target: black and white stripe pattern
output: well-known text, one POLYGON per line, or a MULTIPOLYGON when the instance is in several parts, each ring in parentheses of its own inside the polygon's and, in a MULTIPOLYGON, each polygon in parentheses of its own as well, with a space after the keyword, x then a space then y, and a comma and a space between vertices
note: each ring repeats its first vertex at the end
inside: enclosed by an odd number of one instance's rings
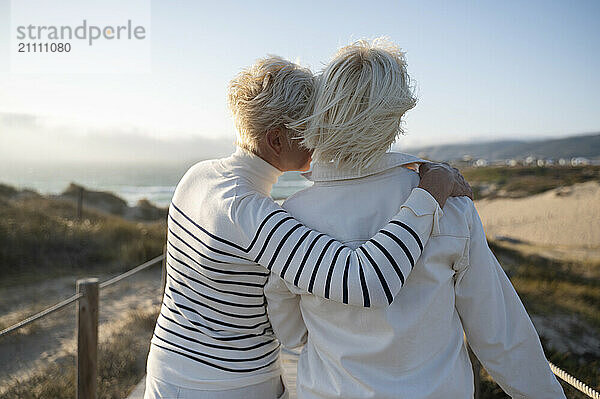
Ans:
POLYGON ((152 345, 222 371, 241 373, 251 373, 272 366, 277 358, 279 344, 272 335, 268 318, 263 290, 270 271, 299 287, 318 296, 357 306, 387 306, 394 299, 420 255, 431 228, 431 223, 419 232, 399 219, 403 218, 402 212, 374 237, 355 251, 324 234, 308 229, 269 199, 257 194, 247 199, 258 203, 253 208, 259 210, 246 215, 237 215, 236 227, 242 229, 248 243, 234 242, 210 232, 173 202, 170 207, 168 224, 167 283, 162 309, 155 329, 152 345))

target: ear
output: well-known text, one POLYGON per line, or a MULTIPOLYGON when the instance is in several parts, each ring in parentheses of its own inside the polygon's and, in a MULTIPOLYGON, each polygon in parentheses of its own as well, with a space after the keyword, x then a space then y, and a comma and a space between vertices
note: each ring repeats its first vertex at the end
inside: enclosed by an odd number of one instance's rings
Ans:
POLYGON ((267 131, 265 136, 266 140, 267 148, 268 146, 269 151, 278 156, 282 153, 283 149, 284 139, 283 134, 285 133, 279 128, 272 128, 267 131))

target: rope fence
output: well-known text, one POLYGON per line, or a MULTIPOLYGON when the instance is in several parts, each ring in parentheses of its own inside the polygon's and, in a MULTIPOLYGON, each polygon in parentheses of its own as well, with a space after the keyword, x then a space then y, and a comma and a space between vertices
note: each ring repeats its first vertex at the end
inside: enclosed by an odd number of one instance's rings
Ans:
POLYGON ((165 257, 164 253, 126 272, 111 279, 105 281, 99 284, 99 288, 102 289, 107 287, 118 282, 135 274, 153 265, 158 262, 163 260, 165 257))
MULTIPOLYGON (((126 272, 100 283, 95 279, 86 279, 78 280, 77 285, 78 292, 70 297, 50 307, 0 331, 0 338, 26 326, 75 302, 79 302, 79 307, 77 315, 78 349, 78 378, 77 399, 96 398, 96 390, 97 364, 96 366, 97 346, 98 311, 98 291, 123 280, 157 263, 165 260, 165 253, 133 268, 126 272), (93 339, 89 339, 90 335, 93 339)), ((552 372, 559 378, 589 397, 595 399, 600 399, 600 394, 587 385, 550 362, 549 363, 552 372)), ((282 352, 298 357, 301 353, 282 347, 282 352)), ((165 280, 165 265, 163 261, 163 288, 165 280)))
POLYGON ((0 338, 3 336, 8 334, 23 327, 52 313, 59 310, 80 299, 84 294, 78 293, 69 298, 62 301, 52 306, 51 307, 31 316, 1 331, 0 332, 0 338))
POLYGON ((555 365, 553 363, 549 362, 550 367, 553 373, 558 377, 576 389, 590 397, 596 399, 600 399, 600 393, 599 393, 584 383, 580 381, 555 365))
MULTIPOLYGON (((0 338, 5 335, 17 330, 52 313, 57 311, 80 299, 84 295, 81 293, 76 293, 76 294, 50 307, 0 331, 0 338)), ((165 255, 164 254, 156 257, 124 273, 99 284, 99 288, 102 289, 107 287, 135 274, 164 259, 165 255)))
MULTIPOLYGON (((76 399, 96 399, 97 395, 98 360, 98 338, 99 294, 100 290, 119 282, 165 259, 164 253, 124 273, 100 283, 97 278, 79 279, 76 286, 76 294, 60 302, 13 325, 0 331, 0 338, 16 331, 46 316, 64 308, 73 303, 78 303, 76 314, 77 360, 77 374, 76 399)), ((163 261, 163 281, 165 267, 163 261)))

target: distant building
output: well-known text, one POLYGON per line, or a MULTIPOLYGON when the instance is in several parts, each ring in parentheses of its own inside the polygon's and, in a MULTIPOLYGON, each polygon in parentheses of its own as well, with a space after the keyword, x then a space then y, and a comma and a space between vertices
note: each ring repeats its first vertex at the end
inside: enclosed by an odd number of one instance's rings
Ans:
POLYGON ((518 165, 518 161, 514 159, 508 159, 510 160, 506 160, 506 165, 512 167, 514 167, 518 165))
POLYGON ((577 166, 590 165, 590 160, 584 157, 576 157, 571 159, 571 165, 573 166, 577 166))
POLYGON ((473 166, 478 167, 484 167, 488 165, 488 161, 485 159, 477 159, 473 164, 473 166))
POLYGON ((562 158, 560 158, 559 161, 559 165, 563 166, 567 165, 568 161, 566 159, 562 158))

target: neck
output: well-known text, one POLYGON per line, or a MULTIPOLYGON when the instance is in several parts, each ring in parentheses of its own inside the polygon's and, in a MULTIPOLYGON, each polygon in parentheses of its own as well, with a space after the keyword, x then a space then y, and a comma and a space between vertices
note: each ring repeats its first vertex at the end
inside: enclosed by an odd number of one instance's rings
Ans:
POLYGON ((258 152, 256 155, 277 169, 281 172, 285 172, 286 171, 281 164, 279 158, 270 151, 266 151, 262 148, 259 147, 258 152))
POLYGON ((282 172, 261 157, 242 148, 238 147, 235 153, 230 157, 224 160, 224 167, 235 175, 240 175, 244 176, 250 180, 256 189, 266 195, 269 195, 273 184, 276 183, 282 172))

